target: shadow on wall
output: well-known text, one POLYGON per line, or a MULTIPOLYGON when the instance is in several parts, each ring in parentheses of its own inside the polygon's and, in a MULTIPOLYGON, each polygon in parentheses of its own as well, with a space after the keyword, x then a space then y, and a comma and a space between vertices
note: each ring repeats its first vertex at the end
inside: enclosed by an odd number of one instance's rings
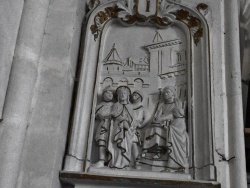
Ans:
MULTIPOLYGON (((242 79, 243 99, 243 103, 245 118, 244 116, 245 124, 245 128, 250 128, 250 94, 249 90, 250 82, 249 83, 250 77, 250 44, 250 21, 249 23, 250 15, 250 1, 242 0, 239 1, 240 9, 240 35, 241 57, 242 75, 242 79)), ((248 188, 250 188, 250 136, 249 134, 245 134, 245 140, 246 160, 246 167, 248 174, 248 188)))
POLYGON ((66 183, 61 183, 61 187, 64 188, 74 188, 74 186, 66 183))

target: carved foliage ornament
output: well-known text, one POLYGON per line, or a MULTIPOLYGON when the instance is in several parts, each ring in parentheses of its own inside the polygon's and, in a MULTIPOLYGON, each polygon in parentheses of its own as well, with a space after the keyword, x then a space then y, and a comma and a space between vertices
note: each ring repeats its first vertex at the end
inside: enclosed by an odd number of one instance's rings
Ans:
POLYGON ((120 10, 118 7, 108 7, 103 11, 98 12, 94 19, 94 23, 90 28, 93 34, 94 34, 94 38, 95 40, 97 39, 99 35, 102 30, 103 26, 109 19, 113 18, 117 18, 117 15, 120 10))
POLYGON ((171 23, 170 14, 169 16, 170 13, 175 11, 177 7, 172 4, 167 3, 166 1, 162 1, 162 2, 159 7, 159 3, 158 0, 144 2, 146 1, 137 0, 136 3, 133 3, 133 0, 128 0, 128 3, 121 2, 117 3, 117 6, 123 10, 119 12, 118 17, 122 19, 122 21, 129 24, 133 24, 137 22, 139 22, 143 23, 147 22, 160 26, 166 26, 170 24, 171 23), (144 4, 147 3, 145 7, 140 8, 141 4, 144 4), (152 4, 151 2, 153 2, 153 6, 152 4))
POLYGON ((88 7, 90 10, 95 8, 96 7, 100 5, 100 0, 89 0, 88 5, 88 7))
MULTIPOLYGON (((149 23, 161 27, 167 26, 173 22, 173 19, 180 21, 187 25, 191 31, 193 35, 196 46, 199 42, 201 37, 203 37, 203 29, 201 25, 201 20, 191 14, 189 11, 182 8, 178 5, 173 2, 169 2, 166 0, 162 0, 160 3, 159 0, 150 1, 140 0, 124 0, 120 2, 117 2, 116 6, 112 7, 107 7, 102 11, 98 12, 94 19, 94 24, 90 28, 94 36, 95 41, 99 37, 100 31, 101 33, 103 27, 108 20, 115 18, 120 18, 122 22, 127 24, 144 23, 149 23)), ((204 9, 203 5, 202 7, 197 7, 198 10, 204 9)))
POLYGON ((195 44, 197 45, 200 39, 203 35, 203 28, 201 26, 201 21, 197 18, 191 15, 190 14, 187 10, 181 9, 174 13, 176 17, 176 20, 178 20, 184 23, 191 29, 192 29, 194 40, 195 44))

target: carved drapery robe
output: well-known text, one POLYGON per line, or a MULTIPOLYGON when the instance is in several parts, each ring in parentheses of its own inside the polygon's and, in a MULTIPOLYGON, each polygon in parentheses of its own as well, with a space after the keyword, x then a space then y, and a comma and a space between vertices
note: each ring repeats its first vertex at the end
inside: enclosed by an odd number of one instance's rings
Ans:
POLYGON ((139 106, 134 106, 133 110, 134 112, 134 117, 137 122, 138 128, 135 133, 138 138, 139 143, 134 143, 132 147, 132 157, 133 161, 131 162, 135 163, 137 160, 139 156, 142 151, 142 139, 144 134, 142 130, 143 124, 146 120, 146 113, 147 113, 145 108, 141 105, 139 106))
POLYGON ((141 104, 140 106, 133 109, 135 118, 140 125, 142 124, 145 119, 145 110, 143 106, 141 104))
POLYGON ((102 102, 101 104, 97 106, 96 115, 96 119, 100 120, 99 121, 99 122, 96 133, 95 138, 96 141, 99 147, 108 147, 109 136, 110 132, 110 127, 112 122, 111 117, 111 112, 113 103, 111 102, 102 102))
POLYGON ((185 115, 183 110, 181 109, 175 109, 173 113, 174 113, 174 118, 168 128, 168 142, 171 147, 169 147, 170 151, 169 152, 169 157, 167 165, 168 168, 179 170, 177 169, 183 169, 188 168, 188 156, 189 142, 189 138, 186 130, 185 115))
POLYGON ((109 148, 108 149, 110 153, 111 157, 111 159, 109 163, 109 167, 122 169, 130 166, 130 164, 132 156, 132 147, 133 143, 138 143, 139 141, 138 137, 136 133, 135 127, 137 127, 137 122, 134 120, 132 108, 130 104, 124 104, 116 103, 113 107, 113 121, 114 121, 113 125, 111 129, 109 148))
POLYGON ((145 158, 153 160, 158 161, 157 165, 160 165, 164 167, 178 170, 179 169, 185 169, 188 165, 188 135, 186 131, 185 114, 183 109, 181 109, 181 103, 182 102, 175 98, 173 103, 160 103, 155 114, 154 122, 150 126, 146 131, 144 140, 143 149, 146 153, 145 158))

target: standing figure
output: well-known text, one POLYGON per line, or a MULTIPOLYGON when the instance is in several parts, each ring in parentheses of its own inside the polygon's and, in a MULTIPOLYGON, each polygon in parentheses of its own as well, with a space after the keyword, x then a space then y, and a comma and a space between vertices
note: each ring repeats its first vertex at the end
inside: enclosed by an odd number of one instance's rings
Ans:
POLYGON ((144 140, 143 151, 142 157, 153 161, 150 165, 160 166, 167 170, 172 171, 183 171, 188 168, 188 142, 189 138, 186 130, 185 113, 185 105, 178 99, 174 97, 175 93, 175 87, 164 87, 163 92, 164 102, 159 104, 156 111, 153 121, 150 127, 146 131, 144 140))
POLYGON ((189 154, 189 139, 188 134, 186 130, 185 113, 182 107, 177 103, 176 106, 177 107, 173 110, 173 114, 174 118, 168 128, 168 142, 171 147, 169 147, 170 152, 169 153, 168 163, 167 166, 167 170, 172 171, 182 171, 188 172, 189 164, 188 160, 189 154))
POLYGON ((139 139, 139 144, 137 143, 133 143, 132 148, 132 155, 133 163, 135 164, 136 161, 139 156, 140 152, 141 154, 142 146, 141 148, 142 141, 141 139, 143 134, 142 133, 142 128, 148 123, 149 117, 148 112, 144 107, 142 101, 143 103, 143 98, 144 96, 142 91, 137 90, 135 91, 134 91, 131 97, 131 99, 133 106, 134 117, 138 124, 138 127, 136 131, 136 135, 139 139))
POLYGON ((139 124, 139 128, 141 128, 145 126, 147 124, 148 120, 148 112, 144 107, 142 103, 143 101, 143 96, 144 98, 143 92, 142 92, 138 90, 134 91, 131 97, 131 99, 133 106, 134 115, 136 120, 139 124))
POLYGON ((112 122, 111 112, 113 104, 112 99, 113 101, 113 93, 108 86, 103 92, 102 99, 103 97, 103 102, 100 103, 96 108, 96 118, 99 122, 96 133, 95 138, 99 148, 99 161, 91 166, 98 167, 104 167, 104 165, 107 161, 108 163, 108 145, 109 141, 110 129, 112 122))
POLYGON ((136 133, 136 129, 139 125, 137 121, 134 118, 133 106, 130 103, 129 98, 131 93, 129 88, 125 86, 120 86, 116 91, 118 102, 113 105, 112 115, 114 123, 111 131, 109 148, 108 149, 111 155, 111 159, 109 163, 109 167, 114 168, 122 169, 124 168, 131 167, 132 151, 132 147, 133 143, 139 143, 139 139, 136 133))

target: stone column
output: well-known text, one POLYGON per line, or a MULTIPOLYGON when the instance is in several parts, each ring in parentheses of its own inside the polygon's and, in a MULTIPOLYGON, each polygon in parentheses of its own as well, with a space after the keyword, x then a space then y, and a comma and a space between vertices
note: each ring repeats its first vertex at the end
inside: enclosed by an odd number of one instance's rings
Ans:
MULTIPOLYGON (((225 50, 226 81, 227 108, 228 126, 228 135, 228 151, 224 156, 229 159, 228 163, 230 178, 230 188, 238 187, 245 188, 247 187, 246 177, 245 160, 244 133, 243 115, 242 100, 241 81, 240 58, 240 50, 239 46, 240 42, 239 35, 239 25, 238 14, 237 10, 238 2, 233 0, 229 1, 225 0, 225 18, 227 21, 225 24, 225 46, 229 46, 225 50)), ((229 187, 229 181, 226 187, 229 187)))
POLYGON ((15 52, 11 72, 9 84, 6 99, 5 107, 3 115, 3 121, 0 123, 3 130, 0 140, 0 187, 9 188, 13 188, 17 186, 16 184, 19 171, 21 157, 26 131, 29 125, 29 118, 32 112, 31 105, 34 87, 37 77, 37 69, 42 45, 44 34, 44 29, 46 22, 48 8, 50 0, 25 0, 24 5, 15 52))

